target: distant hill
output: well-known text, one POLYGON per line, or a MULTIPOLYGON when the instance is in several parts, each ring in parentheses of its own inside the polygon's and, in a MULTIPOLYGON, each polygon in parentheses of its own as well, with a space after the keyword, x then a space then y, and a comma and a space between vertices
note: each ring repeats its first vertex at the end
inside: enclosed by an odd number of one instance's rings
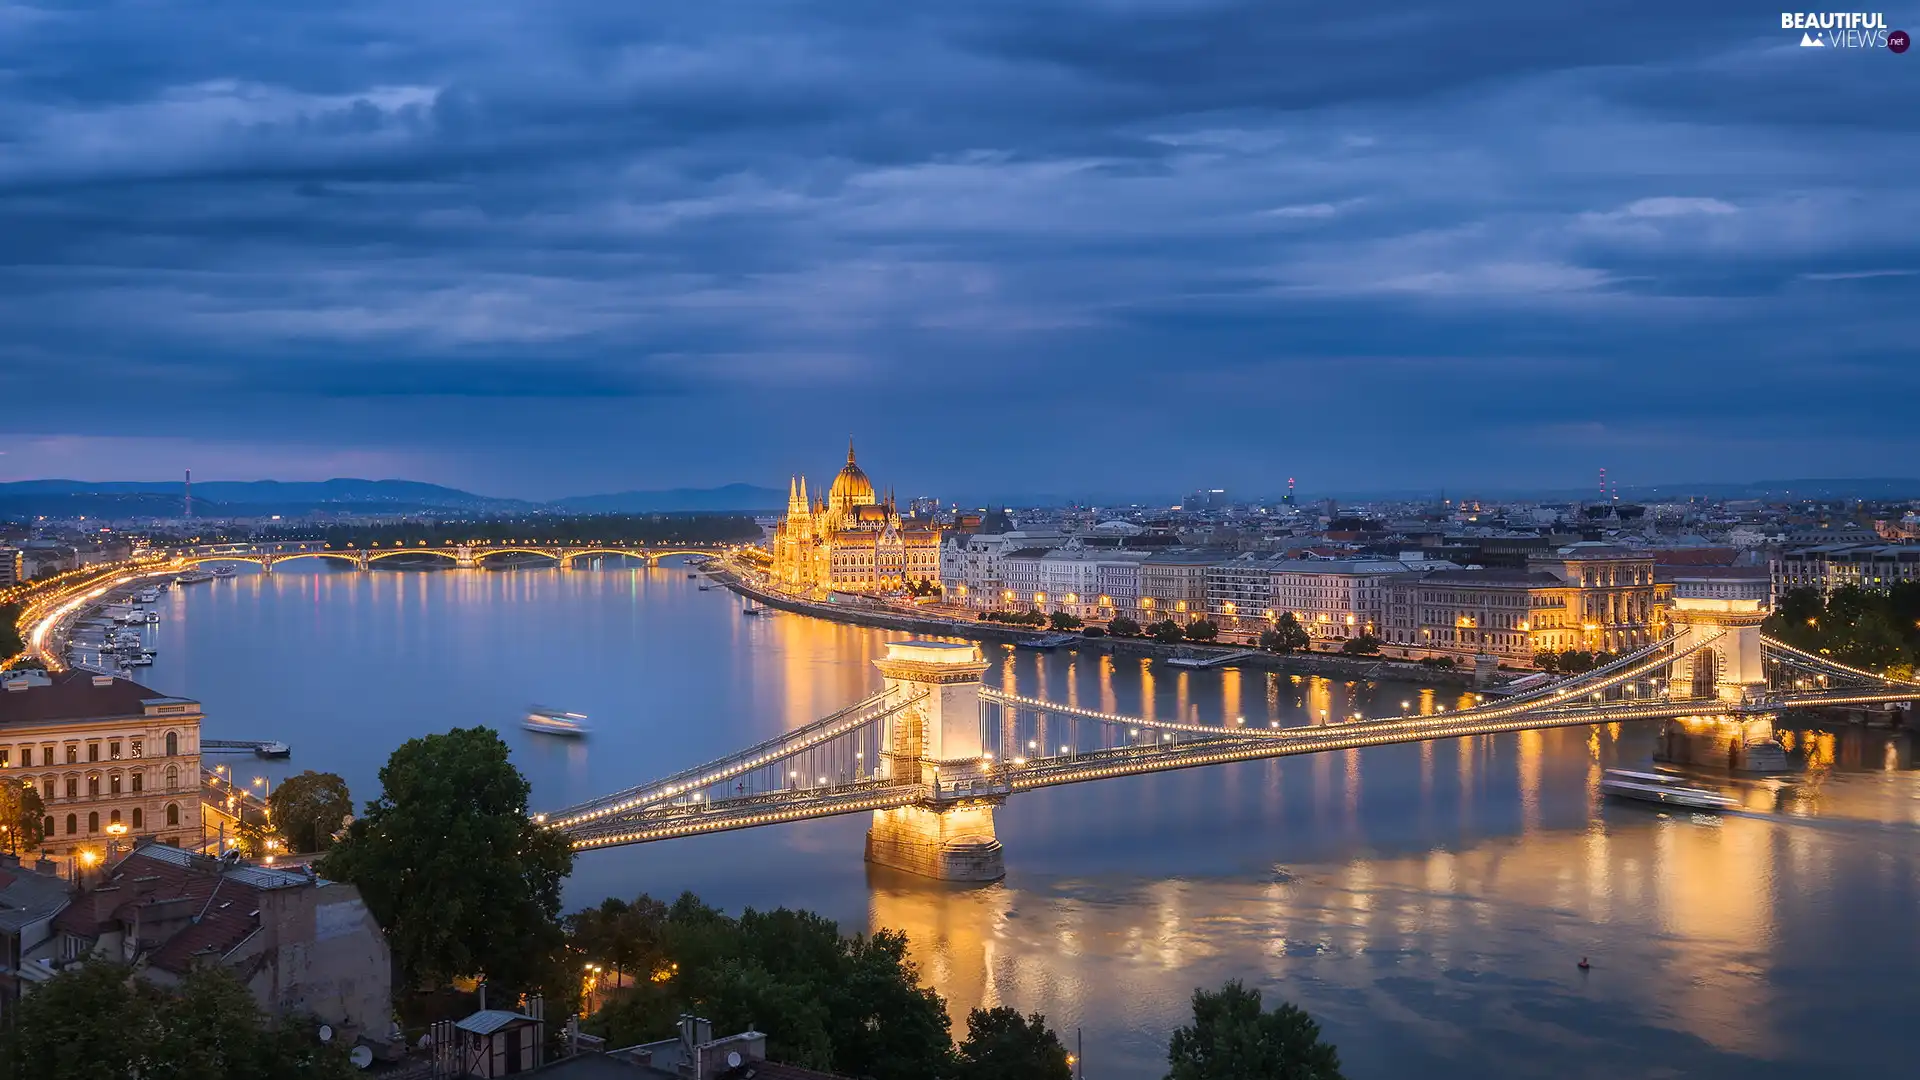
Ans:
POLYGON ((784 510, 788 495, 776 489, 740 483, 735 483, 713 488, 681 488, 661 490, 641 490, 566 498, 545 504, 552 510, 586 514, 601 513, 679 512, 699 511, 776 512, 784 510))

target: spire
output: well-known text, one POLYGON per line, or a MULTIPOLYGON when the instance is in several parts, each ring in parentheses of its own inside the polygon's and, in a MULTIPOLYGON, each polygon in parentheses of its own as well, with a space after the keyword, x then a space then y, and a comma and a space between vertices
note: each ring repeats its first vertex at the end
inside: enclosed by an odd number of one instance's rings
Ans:
POLYGON ((790 483, 788 509, 790 513, 799 508, 799 501, 797 483, 797 476, 790 476, 790 483))
POLYGON ((853 437, 850 433, 849 440, 849 446, 847 458, 847 465, 855 465, 855 458, 853 437))

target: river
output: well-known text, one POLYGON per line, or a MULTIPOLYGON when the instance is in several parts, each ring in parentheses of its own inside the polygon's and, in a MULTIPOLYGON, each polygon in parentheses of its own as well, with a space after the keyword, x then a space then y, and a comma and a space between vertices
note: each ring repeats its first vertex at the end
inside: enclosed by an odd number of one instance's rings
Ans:
MULTIPOLYGON (((1750 809, 1717 817, 1674 816, 1600 801, 1601 768, 1647 761, 1655 733, 1621 726, 1478 738, 1193 770, 1020 794, 998 814, 1008 876, 998 885, 960 889, 868 869, 862 858, 865 819, 850 817, 583 854, 568 887, 568 904, 690 890, 723 907, 794 905, 825 912, 850 929, 894 927, 908 932, 923 974, 961 1017, 972 1005, 1009 1004, 1083 1037, 1088 1078, 1130 1080, 1163 1076, 1166 1037, 1187 1015, 1190 992, 1234 977, 1311 1011, 1355 1078, 1885 1076, 1919 1067, 1908 1029, 1920 970, 1920 784, 1904 745, 1845 730, 1820 750, 1829 763, 1793 780, 1728 784, 1750 809)), ((403 738, 477 723, 500 727, 541 808, 570 803, 710 758, 851 703, 879 685, 870 662, 894 634, 787 614, 745 619, 731 593, 704 590, 672 563, 652 569, 360 573, 290 567, 170 590, 152 632, 159 656, 142 681, 204 702, 206 738, 281 738, 294 746, 289 763, 229 757, 242 783, 309 768, 342 773, 360 801, 376 795, 383 760, 403 738), (588 713, 597 727, 589 741, 568 744, 518 729, 530 701, 588 713)), ((1319 712, 1380 714, 1431 690, 1230 670, 1194 672, 1090 653, 1033 654, 988 644, 988 685, 1118 711, 1297 723, 1319 712)))

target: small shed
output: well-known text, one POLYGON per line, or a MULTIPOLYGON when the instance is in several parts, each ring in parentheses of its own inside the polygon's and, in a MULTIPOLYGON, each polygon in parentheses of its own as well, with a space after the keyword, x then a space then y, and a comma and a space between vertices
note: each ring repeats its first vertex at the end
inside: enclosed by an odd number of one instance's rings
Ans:
POLYGON ((491 1079, 533 1071, 543 1062, 542 1040, 544 1024, 538 1016, 503 1009, 483 1009, 449 1025, 450 1030, 436 1040, 443 1067, 450 1066, 442 1075, 491 1079))

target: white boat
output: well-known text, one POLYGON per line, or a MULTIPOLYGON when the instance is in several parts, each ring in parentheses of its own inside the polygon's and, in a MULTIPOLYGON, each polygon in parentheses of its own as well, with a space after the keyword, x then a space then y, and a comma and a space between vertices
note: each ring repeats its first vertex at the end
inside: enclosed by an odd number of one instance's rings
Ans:
POLYGON ((145 612, 141 621, 147 624, 157 624, 162 620, 158 612, 150 611, 145 612))
POLYGON ((214 578, 225 578, 234 576, 236 571, 233 566, 226 564, 221 564, 212 568, 211 573, 214 578))
POLYGON ((139 593, 137 598, 140 603, 144 604, 153 603, 157 601, 159 597, 158 589, 150 588, 139 593))
POLYGON ((532 706, 523 724, 524 729, 534 732, 565 736, 580 736, 588 733, 587 717, 583 714, 554 710, 539 706, 532 706))
POLYGON ((280 741, 267 741, 258 744, 254 749, 256 756, 263 758, 285 758, 290 756, 290 745, 280 741))
POLYGON ((1604 794, 1615 797, 1697 810, 1717 811, 1738 808, 1737 800, 1703 788, 1689 785, 1684 778, 1665 774, 1608 769, 1603 777, 1601 787, 1604 794))
POLYGON ((140 653, 128 659, 126 663, 132 666, 150 666, 154 660, 152 653, 140 653))
POLYGON ((196 570, 182 575, 176 579, 176 584, 195 584, 213 580, 214 575, 196 570))

